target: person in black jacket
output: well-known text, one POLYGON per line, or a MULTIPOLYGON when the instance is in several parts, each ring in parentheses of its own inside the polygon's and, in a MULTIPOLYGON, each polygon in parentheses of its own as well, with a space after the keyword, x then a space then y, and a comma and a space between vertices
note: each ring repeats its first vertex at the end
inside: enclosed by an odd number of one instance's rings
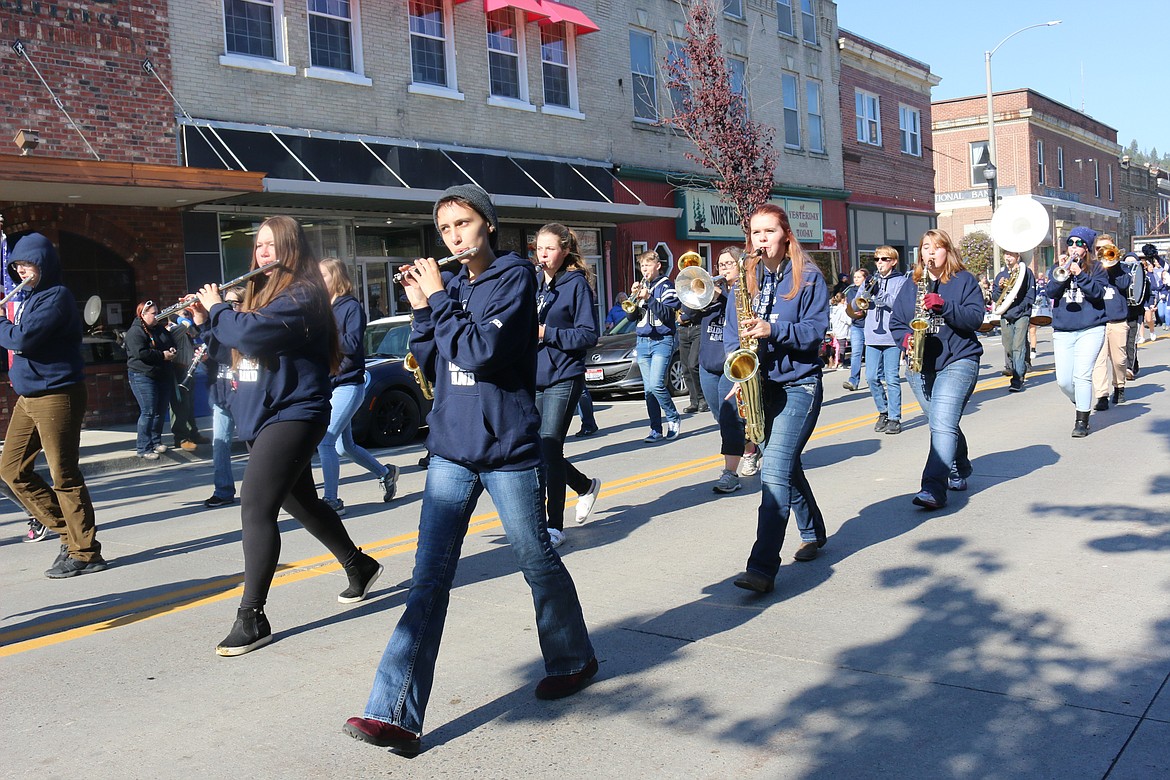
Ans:
POLYGON ((252 268, 272 266, 270 270, 249 280, 239 312, 223 301, 215 284, 206 285, 197 292, 196 324, 210 323, 210 336, 233 349, 231 368, 237 372, 237 390, 231 408, 242 440, 248 443, 250 454, 243 478, 241 511, 244 555, 244 590, 233 628, 215 650, 221 656, 239 656, 269 643, 273 634, 264 607, 279 558, 280 536, 276 515, 283 507, 329 550, 346 571, 350 586, 337 597, 342 604, 363 601, 384 567, 355 546, 337 514, 318 497, 311 470, 312 454, 324 434, 329 418, 329 374, 339 366, 340 356, 335 323, 317 263, 301 226, 292 217, 278 216, 264 220, 256 235, 252 268))
POLYGON ((60 262, 51 241, 37 232, 22 237, 8 256, 8 267, 4 269, 15 282, 28 282, 18 295, 18 309, 13 323, 0 314, 0 347, 11 351, 9 381, 19 396, 13 406, 0 460, 0 476, 11 488, 24 508, 41 524, 60 535, 62 543, 59 554, 44 575, 54 580, 103 571, 106 567, 97 538, 94 507, 79 465, 80 436, 87 398, 81 349, 82 327, 76 300, 62 283, 60 262), (34 470, 35 459, 43 450, 52 480, 52 487, 34 470))
POLYGON ((344 504, 338 496, 340 454, 346 454, 353 461, 377 477, 384 503, 394 499, 399 471, 396 466, 381 464, 366 450, 354 442, 351 422, 365 397, 366 381, 364 339, 366 317, 360 303, 352 294, 353 286, 344 263, 339 258, 324 258, 319 265, 325 286, 331 298, 331 306, 337 326, 342 355, 340 367, 331 380, 332 392, 329 424, 318 448, 323 477, 323 499, 339 516, 345 514, 344 504))
POLYGON ((1028 333, 1032 308, 1035 298, 1035 276, 1023 263, 1018 252, 1003 250, 1004 269, 995 277, 992 295, 997 302, 1017 266, 1024 276, 1014 295, 1003 304, 1007 307, 1000 315, 1001 338, 1005 354, 1005 365, 1011 368, 1009 392, 1022 392, 1028 365, 1028 333))
MULTIPOLYGON (((232 350, 211 337, 210 329, 205 322, 200 336, 208 348, 205 364, 207 373, 208 395, 212 413, 212 456, 214 468, 213 495, 203 502, 206 508, 218 508, 235 503, 236 489, 231 459, 236 427, 231 410, 232 399, 235 394, 236 375, 232 368, 232 350)), ((234 309, 238 307, 240 300, 240 292, 235 288, 225 291, 224 300, 234 309)))
POLYGON ((157 461, 160 453, 168 451, 162 441, 162 430, 175 379, 172 367, 177 351, 174 341, 164 322, 158 320, 159 308, 152 300, 146 300, 137 305, 135 319, 125 334, 124 343, 128 358, 127 363, 129 382, 140 407, 140 414, 137 425, 136 450, 138 457, 157 461))

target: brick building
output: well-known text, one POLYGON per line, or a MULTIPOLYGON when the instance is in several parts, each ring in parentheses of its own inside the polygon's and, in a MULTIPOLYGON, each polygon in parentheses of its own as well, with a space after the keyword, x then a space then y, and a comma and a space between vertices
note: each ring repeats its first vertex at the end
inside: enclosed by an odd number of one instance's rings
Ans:
POLYGON ((840 99, 842 119, 854 119, 854 126, 843 133, 842 150, 845 189, 850 193, 847 203, 849 228, 842 242, 846 268, 866 267, 872 270, 873 249, 881 245, 892 245, 899 251, 901 271, 908 269, 915 259, 921 234, 935 225, 934 161, 931 128, 931 88, 940 82, 928 65, 842 29, 838 41, 841 59, 840 99))
POLYGON ((1170 173, 1156 166, 1131 164, 1127 154, 1120 159, 1117 185, 1121 212, 1119 234, 1117 238, 1118 246, 1140 250, 1141 242, 1134 239, 1152 234, 1167 234, 1167 215, 1170 210, 1170 173))
MULTIPOLYGON (((1042 203, 1051 215, 1058 246, 1071 228, 1080 225, 1116 234, 1120 232, 1119 152, 1114 128, 1027 88, 993 94, 998 196, 1023 195, 1042 203)), ((935 101, 932 106, 936 175, 936 205, 939 225, 957 239, 971 231, 988 229, 992 214, 984 175, 988 137, 986 95, 935 101)), ((1051 232, 1034 254, 1037 268, 1044 269, 1053 259, 1053 236, 1051 232)))

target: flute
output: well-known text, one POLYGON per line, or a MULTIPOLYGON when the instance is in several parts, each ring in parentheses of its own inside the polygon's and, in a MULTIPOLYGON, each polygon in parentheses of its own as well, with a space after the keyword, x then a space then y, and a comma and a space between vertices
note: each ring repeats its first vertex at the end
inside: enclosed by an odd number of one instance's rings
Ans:
MULTIPOLYGON (((478 252, 478 247, 470 247, 457 253, 439 260, 438 264, 440 272, 446 270, 444 267, 472 256, 478 252)), ((408 265, 403 270, 393 275, 392 279, 393 283, 401 284, 403 280, 409 273, 413 265, 408 265)))
POLYGON ((25 278, 10 292, 0 299, 0 307, 8 303, 13 298, 31 281, 31 277, 29 278, 25 278))
MULTIPOLYGON (((252 277, 265 272, 276 267, 279 263, 274 263, 267 265, 258 267, 247 272, 219 286, 220 291, 241 285, 252 277)), ((164 319, 185 308, 191 305, 196 299, 194 295, 189 295, 177 303, 171 305, 159 312, 157 319, 164 319)))

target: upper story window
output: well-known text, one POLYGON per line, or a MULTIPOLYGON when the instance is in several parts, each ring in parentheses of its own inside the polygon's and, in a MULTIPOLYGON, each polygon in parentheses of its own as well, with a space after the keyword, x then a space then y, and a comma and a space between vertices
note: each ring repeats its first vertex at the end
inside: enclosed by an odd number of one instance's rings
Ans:
POLYGON ((988 182, 984 174, 989 160, 988 142, 984 141, 980 141, 970 143, 971 186, 987 186, 988 182))
MULTIPOLYGON (((670 38, 667 42, 667 62, 676 63, 685 68, 688 61, 684 42, 670 38)), ((683 87, 670 87, 669 92, 671 102, 672 114, 677 114, 683 111, 686 99, 690 97, 689 87, 683 87)))
POLYGON ((857 134, 857 141, 881 147, 880 108, 880 99, 877 95, 860 90, 855 91, 855 103, 857 134))
POLYGON ((782 92, 784 116, 784 130, 785 148, 800 149, 800 130, 798 96, 798 84, 796 75, 782 72, 782 92))
POLYGON ((742 99, 744 104, 745 118, 749 113, 748 97, 746 85, 746 62, 742 60, 732 57, 728 57, 726 61, 728 70, 729 82, 731 91, 742 99))
POLYGON ((805 42, 816 45, 818 42, 816 28, 816 17, 813 8, 813 4, 812 0, 801 0, 802 28, 802 37, 805 42))
POLYGON ((413 83, 452 89, 456 87, 453 70, 450 64, 454 58, 449 0, 409 0, 409 20, 412 72, 413 83))
POLYGON ((280 0, 224 0, 225 38, 225 51, 230 54, 273 60, 283 60, 282 42, 280 38, 280 26, 277 22, 281 15, 280 0))
POLYGON ((544 101, 546 105, 573 110, 578 108, 575 66, 575 36, 564 22, 541 25, 541 54, 544 89, 544 101))
POLYGON ((1045 170, 1044 143, 1042 139, 1038 139, 1036 149, 1038 172, 1038 183, 1044 184, 1046 179, 1045 170))
POLYGON ((1057 185, 1060 189, 1065 189, 1065 177, 1064 156, 1062 147, 1058 147, 1057 152, 1057 174, 1058 178, 1057 185))
POLYGON ((1111 202, 1114 201, 1114 188, 1112 170, 1112 165, 1110 164, 1107 168, 1108 187, 1109 199, 1111 202))
POLYGON ((1093 161, 1094 181, 1094 195, 1096 198, 1100 198, 1101 194, 1099 170, 1099 162, 1095 160, 1093 161))
POLYGON ((308 0, 308 11, 310 62, 312 66, 345 71, 356 71, 354 51, 355 47, 354 22, 356 1, 348 0, 308 0))
POLYGON ((792 0, 776 0, 776 6, 778 21, 778 32, 785 35, 794 36, 795 32, 793 17, 792 0))
POLYGON ((821 83, 809 80, 806 84, 806 107, 808 126, 808 142, 810 151, 821 153, 825 152, 823 111, 821 106, 822 96, 821 83))
POLYGON ((899 109, 899 120, 901 149, 902 153, 921 157, 921 139, 920 112, 912 107, 903 105, 899 109))
POLYGON ((728 16, 738 19, 744 19, 743 0, 724 0, 724 13, 728 16))
POLYGON ((656 82, 653 38, 648 34, 632 29, 629 36, 634 114, 636 119, 653 121, 658 119, 656 99, 656 82))
POLYGON ((517 22, 518 11, 508 8, 487 13, 487 39, 490 95, 521 101, 527 101, 526 69, 523 62, 524 49, 523 26, 517 22))

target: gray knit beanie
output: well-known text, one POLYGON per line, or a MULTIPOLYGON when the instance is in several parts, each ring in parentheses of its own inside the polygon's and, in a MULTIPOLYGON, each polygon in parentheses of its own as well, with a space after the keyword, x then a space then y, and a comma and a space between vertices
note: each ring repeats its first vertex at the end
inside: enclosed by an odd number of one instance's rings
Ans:
POLYGON ((437 228, 437 213, 440 205, 445 201, 452 199, 458 199, 466 202, 479 213, 488 223, 494 233, 498 231, 498 217, 489 195, 483 188, 472 184, 451 186, 444 191, 434 205, 432 215, 437 228))

